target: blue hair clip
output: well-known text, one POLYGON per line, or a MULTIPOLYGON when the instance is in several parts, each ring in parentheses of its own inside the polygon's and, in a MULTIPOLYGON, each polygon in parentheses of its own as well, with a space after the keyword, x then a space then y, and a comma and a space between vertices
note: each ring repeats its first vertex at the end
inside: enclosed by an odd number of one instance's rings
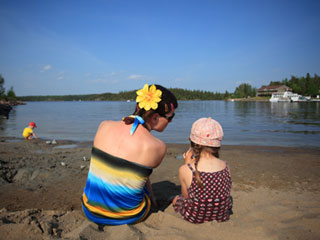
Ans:
POLYGON ((140 122, 141 125, 144 124, 144 121, 142 117, 138 116, 134 116, 135 119, 131 129, 130 131, 130 135, 134 135, 133 134, 138 126, 140 122))

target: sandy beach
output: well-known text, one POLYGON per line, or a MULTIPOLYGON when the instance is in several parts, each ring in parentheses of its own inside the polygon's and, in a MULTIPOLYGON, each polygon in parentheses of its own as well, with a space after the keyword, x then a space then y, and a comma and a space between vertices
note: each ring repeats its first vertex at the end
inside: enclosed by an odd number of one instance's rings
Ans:
POLYGON ((68 141, 57 140, 57 144, 47 144, 45 140, 38 139, 30 141, 24 141, 19 139, 0 137, 0 239, 110 239, 176 239, 280 239, 311 239, 320 239, 320 189, 319 185, 320 175, 320 148, 300 148, 245 146, 223 146, 221 152, 221 158, 227 161, 230 167, 233 181, 232 192, 234 203, 233 214, 228 222, 220 223, 213 222, 197 225, 186 222, 175 212, 168 201, 169 197, 180 192, 179 180, 177 175, 179 166, 183 163, 182 154, 189 146, 181 144, 168 144, 167 154, 163 162, 153 173, 151 179, 155 195, 159 204, 159 209, 153 209, 152 213, 145 221, 135 225, 105 226, 103 231, 99 231, 96 225, 86 219, 81 209, 80 197, 86 181, 90 159, 91 143, 79 143, 68 141))

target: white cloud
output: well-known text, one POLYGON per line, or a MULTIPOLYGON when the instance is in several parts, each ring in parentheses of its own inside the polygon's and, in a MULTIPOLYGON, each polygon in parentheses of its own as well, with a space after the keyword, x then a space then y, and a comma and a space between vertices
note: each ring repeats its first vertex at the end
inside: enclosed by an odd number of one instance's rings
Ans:
POLYGON ((46 71, 51 69, 53 67, 51 65, 47 65, 45 66, 44 66, 43 70, 46 71))
POLYGON ((44 72, 49 70, 53 67, 51 65, 47 65, 45 66, 44 66, 40 72, 44 72))
POLYGON ((129 76, 128 79, 141 80, 148 81, 153 80, 153 77, 148 76, 144 75, 133 74, 129 76))
POLYGON ((61 73, 58 73, 57 79, 59 80, 63 80, 64 78, 64 72, 59 72, 61 73))
POLYGON ((133 74, 129 76, 128 79, 135 79, 140 80, 138 79, 142 79, 145 77, 143 75, 139 75, 133 74))

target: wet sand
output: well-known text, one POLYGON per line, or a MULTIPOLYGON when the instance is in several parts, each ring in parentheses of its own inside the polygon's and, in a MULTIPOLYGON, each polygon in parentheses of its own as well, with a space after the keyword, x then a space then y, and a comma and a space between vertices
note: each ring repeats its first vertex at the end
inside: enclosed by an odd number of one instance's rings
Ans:
POLYGON ((183 163, 182 154, 189 146, 181 144, 168 144, 168 152, 163 162, 153 173, 151 177, 154 192, 160 207, 154 211, 144 222, 134 225, 112 226, 105 226, 103 232, 99 231, 96 225, 87 220, 81 210, 80 198, 86 181, 90 160, 91 143, 80 143, 58 140, 56 145, 48 144, 43 140, 24 141, 20 139, 0 137, 0 239, 33 239, 174 239, 320 239, 320 189, 319 185, 320 175, 320 148, 297 148, 275 147, 245 146, 223 146, 221 150, 221 158, 227 161, 230 167, 233 181, 232 192, 234 203, 233 214, 228 222, 220 223, 213 222, 197 225, 186 222, 173 210, 168 200, 172 195, 180 193, 180 187, 177 173, 179 166, 183 163))

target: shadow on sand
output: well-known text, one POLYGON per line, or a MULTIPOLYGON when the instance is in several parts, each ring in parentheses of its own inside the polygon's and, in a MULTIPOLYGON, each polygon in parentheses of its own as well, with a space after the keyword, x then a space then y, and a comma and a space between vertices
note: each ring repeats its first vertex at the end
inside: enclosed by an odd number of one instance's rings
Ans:
POLYGON ((177 185, 169 181, 160 181, 162 182, 153 183, 152 186, 153 192, 157 201, 158 205, 158 208, 152 208, 152 212, 163 211, 170 205, 172 201, 172 197, 177 195, 181 193, 181 186, 179 185, 177 185))

